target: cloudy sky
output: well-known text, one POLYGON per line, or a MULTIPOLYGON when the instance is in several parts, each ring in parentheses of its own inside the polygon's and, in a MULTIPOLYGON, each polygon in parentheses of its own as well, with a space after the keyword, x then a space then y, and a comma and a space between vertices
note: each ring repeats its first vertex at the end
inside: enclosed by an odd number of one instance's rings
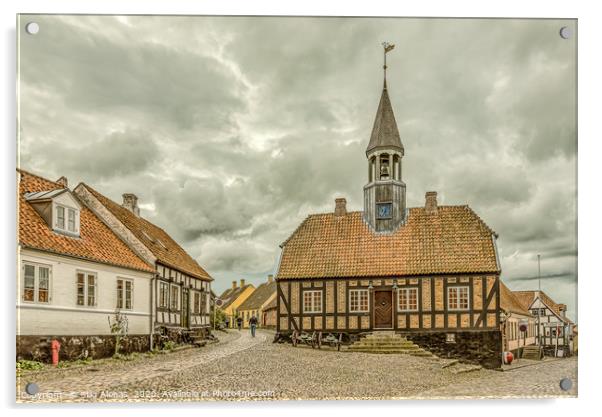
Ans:
POLYGON ((24 16, 20 28, 20 163, 23 168, 53 179, 66 174, 72 186, 83 180, 118 202, 125 191, 139 195, 143 216, 168 230, 215 278, 217 293, 241 277, 257 284, 276 268, 280 245, 309 213, 333 211, 335 196, 345 196, 350 210, 362 210, 362 190, 367 175, 365 152, 382 87, 382 40, 397 44, 388 59, 388 88, 405 149, 404 172, 409 206, 423 205, 425 191, 437 190, 441 204, 468 204, 497 232, 504 279, 512 289, 537 289, 537 253, 542 254, 542 288, 557 301, 569 304, 569 316, 576 318, 577 281, 576 198, 576 42, 559 37, 562 25, 576 29, 574 21, 536 20, 190 17, 24 16), (25 34, 23 26, 34 19, 41 28, 36 36, 25 34))

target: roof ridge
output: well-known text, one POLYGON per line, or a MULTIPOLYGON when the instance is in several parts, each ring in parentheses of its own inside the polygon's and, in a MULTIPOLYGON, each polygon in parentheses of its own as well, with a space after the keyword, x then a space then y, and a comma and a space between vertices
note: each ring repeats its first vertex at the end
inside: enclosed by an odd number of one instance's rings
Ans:
MULTIPOLYGON (((97 190, 89 185, 83 182, 79 182, 81 183, 77 185, 79 186, 81 184, 86 187, 90 189, 96 193, 100 195, 114 204, 120 208, 129 212, 129 210, 110 198, 105 195, 101 193, 97 190)), ((142 221, 162 231, 169 237, 173 240, 167 231, 160 226, 157 225, 151 222, 147 219, 141 216, 136 217, 142 221)))
POLYGON ((44 181, 47 182, 55 184, 63 188, 69 188, 67 187, 62 187, 62 183, 61 184, 56 181, 51 180, 40 175, 30 172, 32 171, 25 170, 21 168, 16 168, 17 172, 35 177, 44 181))
POLYGON ((156 243, 156 240, 166 240, 162 246, 163 250, 159 254, 155 252, 158 248, 149 247, 147 243, 142 242, 157 258, 158 262, 191 275, 213 280, 213 278, 198 262, 195 258, 191 255, 166 231, 161 227, 140 216, 137 216, 127 209, 86 183, 82 182, 80 184, 85 187, 98 199, 101 204, 112 206, 106 208, 110 211, 116 209, 118 214, 112 213, 123 224, 124 222, 141 222, 142 226, 136 226, 124 224, 125 227, 135 234, 138 233, 146 234, 145 227, 149 233, 161 236, 149 236, 151 243, 156 243), (170 255, 166 256, 164 255, 171 250, 164 245, 173 245, 171 252, 180 260, 179 264, 177 259, 171 259, 170 255), (127 216, 126 220, 118 218, 120 216, 127 216), (193 265, 186 266, 185 263, 192 263, 193 265), (136 231, 132 230, 130 226, 134 227, 136 231), (200 270, 195 272, 196 267, 200 270), (181 259, 183 255, 186 259, 181 259))
MULTIPOLYGON (((460 204, 456 205, 450 204, 444 205, 438 205, 438 209, 448 209, 453 208, 464 209, 468 208, 486 227, 494 233, 488 225, 476 214, 472 208, 466 204, 460 204)), ((325 216, 334 216, 334 211, 330 211, 328 212, 324 212, 312 213, 308 214, 305 220, 310 217, 325 216)), ((352 210, 346 212, 346 214, 338 217, 343 217, 347 215, 359 213, 360 214, 364 213, 364 210, 352 210)), ((415 206, 413 207, 407 207, 407 210, 425 210, 425 206, 415 206)), ((301 226, 300 225, 297 229, 301 226)))

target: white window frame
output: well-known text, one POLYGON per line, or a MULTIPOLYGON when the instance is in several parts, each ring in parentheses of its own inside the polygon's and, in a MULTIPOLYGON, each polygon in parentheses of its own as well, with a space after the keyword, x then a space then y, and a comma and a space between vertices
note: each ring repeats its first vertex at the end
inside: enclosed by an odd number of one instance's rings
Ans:
POLYGON ((414 312, 419 311, 419 296, 418 292, 419 288, 417 287, 406 287, 404 288, 399 288, 397 296, 398 297, 397 302, 397 308, 399 312, 414 312), (416 304, 415 308, 402 308, 402 303, 400 302, 403 294, 404 294, 405 303, 409 306, 409 298, 410 300, 409 293, 414 291, 416 294, 416 304))
POLYGON ((83 308, 92 307, 96 307, 98 304, 98 276, 96 272, 83 270, 76 270, 76 278, 75 285, 76 283, 75 304, 78 307, 85 307, 83 308), (79 283, 79 275, 83 273, 84 279, 84 304, 78 304, 78 300, 79 294, 78 295, 79 283), (93 283, 94 291, 94 303, 92 304, 89 303, 89 289, 90 287, 88 278, 91 276, 95 277, 94 278, 94 285, 93 283))
POLYGON ((366 289, 349 289, 349 312, 354 313, 358 313, 369 312, 369 306, 370 302, 369 295, 369 291, 366 289), (362 308, 362 297, 365 296, 365 308, 362 308), (355 307, 353 302, 355 296, 357 304, 355 307))
POLYGON ((37 263, 28 261, 24 261, 22 264, 22 277, 21 282, 22 286, 21 295, 21 301, 25 303, 34 304, 50 304, 51 299, 52 279, 52 266, 50 265, 37 263), (25 269, 26 265, 34 268, 34 285, 33 300, 25 300, 25 269), (48 269, 48 278, 47 301, 39 301, 40 268, 48 269))
POLYGON ((447 306, 448 311, 470 311, 470 286, 455 285, 447 287, 447 292, 446 296, 447 306), (466 289, 466 298, 467 300, 466 307, 460 307, 460 289, 466 289), (457 291, 456 298, 456 306, 452 307, 450 304, 450 291, 457 291))
POLYGON ((116 308, 122 310, 134 310, 134 280, 126 278, 118 277, 116 281, 116 290, 118 295, 117 297, 116 308), (126 290, 128 282, 130 285, 130 308, 127 307, 127 298, 126 296, 127 292, 126 290), (122 306, 119 306, 119 292, 121 292, 121 296, 122 306), (121 290, 119 288, 119 281, 123 282, 121 290))
POLYGON ((169 309, 172 310, 179 310, 180 308, 180 288, 178 285, 170 284, 169 297, 169 309), (173 294, 173 291, 174 287, 177 291, 176 290, 175 304, 175 308, 173 303, 174 299, 173 294))
POLYGON ((303 304, 303 313, 322 313, 323 294, 323 290, 303 290, 303 296, 302 300, 303 304), (306 310, 305 298, 307 294, 310 298, 310 308, 306 310), (316 294, 319 294, 319 303, 316 302, 316 294))
POLYGON ((63 205, 56 204, 56 217, 55 228, 61 230, 65 230, 66 218, 66 207, 62 206, 63 205), (59 218, 63 219, 62 220, 62 225, 59 224, 59 218), (62 216, 59 216, 59 210, 63 211, 62 212, 62 216))
POLYGON ((80 210, 76 208, 71 207, 58 203, 54 203, 54 230, 76 235, 79 234, 80 228, 80 210), (63 209, 63 215, 62 219, 63 221, 62 228, 59 224, 59 209, 63 209), (69 222, 69 217, 70 213, 73 213, 73 230, 70 229, 69 222))

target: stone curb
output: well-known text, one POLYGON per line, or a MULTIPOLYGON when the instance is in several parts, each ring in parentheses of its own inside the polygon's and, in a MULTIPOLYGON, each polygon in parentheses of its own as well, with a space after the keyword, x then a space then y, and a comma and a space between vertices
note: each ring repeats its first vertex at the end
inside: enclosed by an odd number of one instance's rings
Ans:
POLYGON ((526 367, 544 364, 560 361, 561 360, 565 358, 553 358, 555 359, 542 360, 535 363, 530 363, 522 365, 518 365, 514 367, 507 369, 502 368, 496 369, 502 372, 508 372, 526 367))

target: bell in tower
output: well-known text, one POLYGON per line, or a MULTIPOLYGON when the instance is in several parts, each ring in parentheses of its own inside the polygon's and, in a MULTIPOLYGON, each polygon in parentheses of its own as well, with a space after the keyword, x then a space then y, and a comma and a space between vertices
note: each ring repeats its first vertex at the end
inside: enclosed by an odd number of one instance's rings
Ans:
POLYGON ((406 221, 406 189, 405 184, 402 180, 402 160, 404 152, 388 93, 386 78, 386 61, 387 53, 395 46, 384 42, 384 84, 369 144, 366 150, 369 168, 368 177, 368 183, 364 187, 364 220, 377 232, 393 232, 406 221))

